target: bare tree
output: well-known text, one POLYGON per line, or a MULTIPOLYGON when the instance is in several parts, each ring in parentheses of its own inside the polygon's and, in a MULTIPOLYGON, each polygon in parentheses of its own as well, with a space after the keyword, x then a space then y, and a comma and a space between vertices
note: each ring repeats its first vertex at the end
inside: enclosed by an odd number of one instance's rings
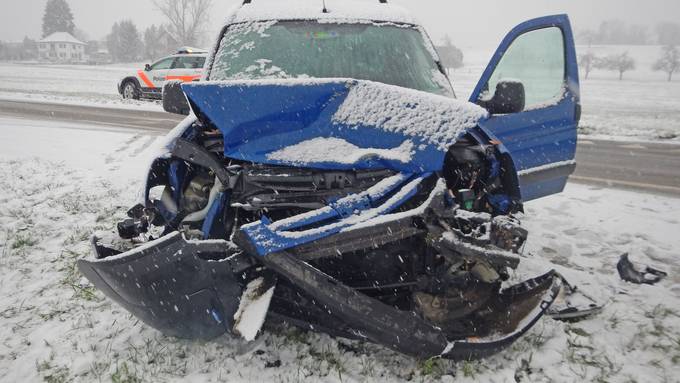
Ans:
POLYGON ((107 37, 107 44, 109 52, 115 61, 120 62, 132 62, 138 60, 142 55, 143 45, 140 34, 134 23, 130 20, 125 20, 113 24, 111 33, 107 37))
POLYGON ((635 60, 628 55, 628 52, 623 52, 625 53, 611 55, 601 60, 596 61, 595 67, 598 68, 615 71, 619 72, 619 80, 623 80, 623 74, 628 71, 635 69, 635 60))
POLYGON ((442 63, 447 70, 450 68, 454 69, 458 69, 464 66, 464 55, 462 51, 454 45, 450 37, 446 35, 443 41, 443 45, 436 48, 440 56, 440 59, 442 63))
POLYGON ((657 39, 658 44, 666 46, 680 45, 680 23, 669 22, 659 23, 656 27, 657 39))
POLYGON ((168 20, 168 32, 174 40, 183 45, 199 45, 201 37, 207 26, 209 19, 209 12, 212 7, 212 0, 152 0, 155 6, 168 20))
POLYGON ((578 38, 582 44, 584 42, 588 44, 588 48, 591 48, 593 44, 598 38, 598 33, 592 30, 588 29, 589 30, 583 30, 578 34, 578 38))
POLYGON ((590 74, 597 64, 599 59, 594 53, 590 51, 586 53, 579 56, 579 64, 583 69, 585 73, 585 79, 588 79, 590 74))
POLYGON ((669 82, 672 81, 672 77, 675 71, 680 70, 680 50, 676 46, 671 45, 661 48, 663 49, 662 56, 657 60, 653 66, 653 70, 658 71, 663 71, 667 73, 669 82))

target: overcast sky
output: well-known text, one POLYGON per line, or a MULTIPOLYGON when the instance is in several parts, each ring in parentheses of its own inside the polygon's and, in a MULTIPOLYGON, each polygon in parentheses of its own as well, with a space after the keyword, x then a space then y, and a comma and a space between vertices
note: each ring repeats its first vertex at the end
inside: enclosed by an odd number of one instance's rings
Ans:
MULTIPOLYGON (((635 24, 653 25, 660 21, 677 21, 680 14, 680 0, 477 0, 473 1, 451 0, 389 0, 411 9, 430 32, 434 40, 439 40, 445 34, 449 34, 456 45, 465 47, 474 44, 489 46, 497 44, 505 33, 514 25, 531 17, 557 13, 569 13, 576 29, 596 28, 602 20, 619 19, 635 24)), ((67 0, 74 14, 76 26, 93 39, 103 39, 110 30, 112 24, 122 19, 132 19, 140 29, 163 22, 163 17, 154 9, 152 0, 67 0)), ((20 41, 25 36, 39 39, 41 32, 41 20, 46 0, 4 0, 5 5, 0 13, 0 41, 20 41)), ((242 0, 214 0, 214 6, 210 29, 215 32, 230 8, 242 0)), ((322 0, 308 0, 319 4, 322 0)))

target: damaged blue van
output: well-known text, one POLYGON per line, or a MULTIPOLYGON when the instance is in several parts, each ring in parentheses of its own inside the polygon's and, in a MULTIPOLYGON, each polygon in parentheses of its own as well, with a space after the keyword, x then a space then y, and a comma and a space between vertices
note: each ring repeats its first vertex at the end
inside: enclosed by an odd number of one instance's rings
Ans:
POLYGON ((139 204, 131 208, 113 236, 93 236, 94 258, 79 261, 79 269, 98 289, 148 325, 175 337, 209 340, 228 333, 253 341, 266 322, 280 322, 336 336, 373 342, 415 357, 480 358, 504 349, 527 331, 549 311, 565 283, 555 271, 524 281, 510 281, 528 235, 517 217, 526 201, 561 192, 575 167, 576 131, 580 116, 579 85, 574 39, 567 15, 542 17, 520 24, 504 38, 467 102, 456 98, 449 77, 424 29, 407 12, 383 0, 308 2, 296 6, 286 1, 247 0, 229 18, 211 52, 201 82, 164 85, 164 109, 189 116, 167 136, 167 144, 150 165, 139 204))

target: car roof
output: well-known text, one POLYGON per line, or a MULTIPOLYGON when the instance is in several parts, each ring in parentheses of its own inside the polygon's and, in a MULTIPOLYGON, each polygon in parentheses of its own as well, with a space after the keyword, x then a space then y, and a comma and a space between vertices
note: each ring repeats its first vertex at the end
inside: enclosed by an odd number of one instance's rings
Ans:
POLYGON ((325 13, 323 0, 292 0, 283 2, 279 0, 251 0, 238 8, 227 20, 227 24, 246 22, 250 22, 274 20, 318 20, 348 22, 356 21, 391 22, 418 25, 417 19, 407 10, 399 6, 377 0, 325 0, 325 13))

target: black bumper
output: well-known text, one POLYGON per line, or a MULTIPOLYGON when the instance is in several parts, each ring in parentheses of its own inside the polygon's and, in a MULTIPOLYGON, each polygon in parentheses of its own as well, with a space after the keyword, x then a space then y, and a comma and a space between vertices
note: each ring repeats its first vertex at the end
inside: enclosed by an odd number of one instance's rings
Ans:
POLYGON ((252 265, 246 259, 236 254, 224 260, 224 255, 233 250, 225 241, 188 241, 179 233, 174 233, 123 254, 112 254, 112 250, 98 244, 98 238, 91 239, 97 260, 78 260, 79 270, 102 292, 148 325, 168 335, 183 338, 210 340, 231 330, 242 292, 242 287, 238 278, 243 271, 252 265))
MULTIPOLYGON (((500 291, 489 308, 497 319, 492 335, 479 337, 451 337, 413 312, 399 310, 361 293, 324 273, 304 260, 305 255, 280 252, 261 257, 244 255, 225 241, 186 241, 181 233, 176 232, 126 253, 116 254, 93 239, 93 247, 98 260, 78 262, 79 269, 96 287, 144 322, 167 335, 183 338, 209 340, 231 331, 248 275, 258 263, 283 278, 298 297, 309 296, 307 309, 322 313, 320 325, 306 321, 304 317, 290 316, 285 307, 270 306, 275 318, 290 318, 295 325, 314 324, 313 328, 334 334, 372 341, 408 355, 426 358, 438 356, 458 360, 486 357, 510 345, 530 329, 544 314, 556 298, 561 288, 561 277, 553 272, 500 291)), ((246 253, 252 252, 251 245, 241 237, 236 240, 246 253)))

